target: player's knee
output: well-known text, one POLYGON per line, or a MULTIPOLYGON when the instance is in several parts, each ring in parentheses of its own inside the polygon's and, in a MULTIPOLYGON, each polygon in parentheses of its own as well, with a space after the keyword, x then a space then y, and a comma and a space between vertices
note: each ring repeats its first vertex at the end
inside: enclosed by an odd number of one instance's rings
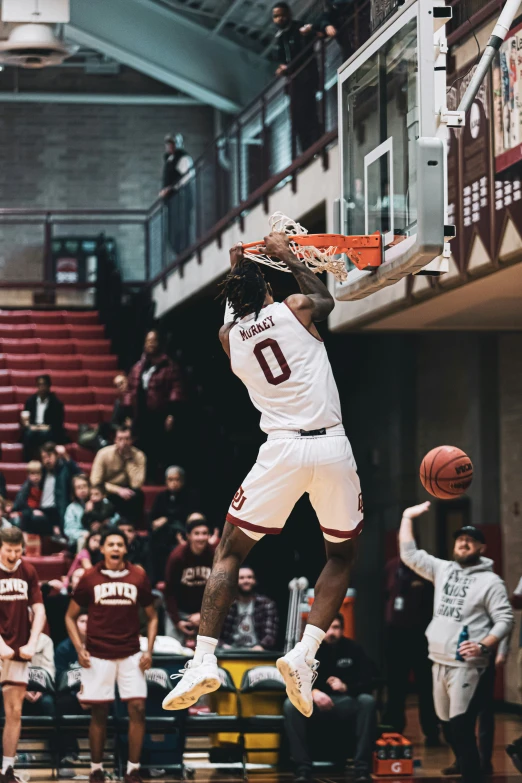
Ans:
POLYGON ((110 705, 107 703, 101 703, 97 704, 92 704, 91 709, 91 717, 93 722, 99 724, 104 724, 106 723, 110 705))
POLYGON ((14 699, 7 703, 4 704, 4 708, 6 719, 7 721, 16 722, 21 720, 22 713, 23 707, 23 700, 14 700, 14 699))
POLYGON ((128 712, 129 720, 135 722, 143 723, 145 720, 146 715, 145 710, 145 701, 142 699, 138 699, 134 700, 130 700, 128 703, 128 712))
POLYGON ((346 540, 334 543, 326 541, 327 559, 335 559, 342 562, 347 567, 351 566, 355 558, 356 546, 355 541, 351 540, 346 540))

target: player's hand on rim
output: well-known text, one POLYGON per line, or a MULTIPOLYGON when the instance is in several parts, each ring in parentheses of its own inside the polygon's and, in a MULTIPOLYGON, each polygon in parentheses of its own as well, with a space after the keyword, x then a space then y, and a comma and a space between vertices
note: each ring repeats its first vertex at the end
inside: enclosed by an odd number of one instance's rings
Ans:
POLYGON ((287 255, 290 250, 290 237, 285 233, 278 231, 272 231, 269 235, 265 236, 263 241, 266 249, 266 253, 270 256, 276 257, 280 257, 280 254, 287 255))
POLYGON ((230 260, 231 268, 233 269, 244 260, 244 254, 243 245, 240 241, 230 248, 230 260))
POLYGON ((431 505, 430 501, 426 501, 422 503, 405 509, 403 513, 403 517, 412 519, 417 517, 427 512, 431 505))
POLYGON ((149 651, 142 653, 139 664, 139 668, 144 672, 151 668, 152 664, 152 655, 149 651))

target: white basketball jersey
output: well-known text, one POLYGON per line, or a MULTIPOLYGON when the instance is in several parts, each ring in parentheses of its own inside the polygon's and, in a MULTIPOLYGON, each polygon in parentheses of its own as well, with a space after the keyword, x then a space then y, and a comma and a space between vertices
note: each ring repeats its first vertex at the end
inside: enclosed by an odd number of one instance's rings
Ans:
POLYGON ((309 332, 284 302, 268 305, 262 309, 257 319, 254 314, 247 316, 236 323, 229 332, 230 354, 232 371, 245 383, 254 406, 261 412, 260 428, 267 433, 280 429, 301 430, 313 430, 332 427, 342 422, 339 395, 324 343, 309 332))

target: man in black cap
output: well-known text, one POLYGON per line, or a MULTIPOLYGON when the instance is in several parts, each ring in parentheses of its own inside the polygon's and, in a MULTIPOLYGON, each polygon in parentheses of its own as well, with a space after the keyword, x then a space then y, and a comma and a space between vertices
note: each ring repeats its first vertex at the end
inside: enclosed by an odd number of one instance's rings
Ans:
POLYGON ((401 559, 409 568, 434 584, 434 607, 433 618, 426 632, 430 657, 432 663, 434 705, 438 716, 445 726, 445 734, 454 750, 464 783, 481 783, 484 779, 475 734, 475 723, 483 701, 486 681, 484 675, 500 641, 510 633, 513 623, 513 613, 504 582, 493 571, 493 561, 483 556, 486 548, 483 531, 471 525, 462 527, 454 533, 455 543, 452 561, 439 559, 416 547, 413 531, 413 519, 428 511, 430 503, 426 502, 404 510, 399 535, 401 559))

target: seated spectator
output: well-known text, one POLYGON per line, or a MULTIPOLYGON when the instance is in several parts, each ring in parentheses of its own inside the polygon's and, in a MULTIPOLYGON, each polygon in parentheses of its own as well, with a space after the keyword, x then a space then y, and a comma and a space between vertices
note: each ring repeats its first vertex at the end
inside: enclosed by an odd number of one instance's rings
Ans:
POLYGON ((0 529, 12 527, 13 523, 9 520, 7 510, 7 505, 6 501, 3 496, 0 495, 0 529))
POLYGON ((103 484, 91 486, 89 494, 89 499, 86 503, 85 508, 85 512, 82 518, 82 525, 84 530, 93 531, 93 524, 99 523, 96 529, 99 530, 104 524, 115 523, 120 519, 120 515, 116 511, 114 506, 107 498, 107 493, 103 484))
POLYGON ((111 426, 113 431, 117 431, 120 426, 132 427, 132 408, 129 404, 125 404, 125 399, 128 392, 128 380, 126 374, 119 374, 113 379, 113 384, 116 388, 118 392, 118 396, 115 401, 111 421, 111 426))
POLYGON ((334 722, 349 721, 355 725, 349 732, 356 742, 354 759, 355 765, 355 781, 371 783, 372 779, 370 772, 373 748, 376 737, 376 702, 372 693, 377 675, 376 667, 357 643, 343 636, 344 620, 340 613, 333 621, 317 654, 317 659, 320 664, 313 692, 314 710, 310 720, 301 714, 287 699, 284 704, 285 726, 293 759, 297 769, 296 779, 303 781, 312 781, 312 759, 307 738, 308 730, 317 733, 317 722, 326 720, 334 722))
POLYGON ((47 518, 45 514, 40 508, 42 496, 42 463, 32 459, 27 465, 27 471, 28 477, 16 495, 12 510, 13 515, 18 516, 20 528, 25 532, 43 535, 52 535, 54 527, 54 519, 47 518))
POLYGON ((66 439, 64 427, 64 405, 51 390, 51 379, 48 374, 39 375, 36 382, 37 392, 27 399, 21 417, 23 451, 24 461, 27 462, 35 457, 44 443, 51 441, 58 443, 64 443, 66 439))
POLYGON ((61 536, 63 529, 65 512, 71 496, 71 484, 73 476, 80 473, 79 467, 70 457, 63 445, 57 445, 52 442, 47 442, 41 449, 40 455, 43 467, 41 488, 42 492, 40 507, 46 518, 53 526, 54 535, 61 536))
MULTIPOLYGON (((29 683, 24 697, 23 714, 37 716, 54 716, 55 712, 53 695, 50 693, 44 693, 39 690, 31 690, 31 674, 29 674, 29 683)), ((38 639, 36 651, 30 663, 30 668, 37 667, 45 670, 48 674, 52 685, 54 685, 55 679, 54 646, 52 639, 46 633, 41 633, 38 639)))
POLYGON ((90 490, 89 480, 87 476, 83 474, 78 474, 72 478, 72 501, 66 508, 64 519, 64 533, 70 544, 76 544, 85 537, 85 530, 82 524, 82 520, 85 512, 85 508, 90 490))
POLYGON ((166 488, 156 496, 150 513, 151 525, 151 540, 150 545, 153 570, 152 579, 153 585, 164 579, 166 563, 170 553, 178 542, 177 533, 185 534, 187 517, 198 505, 197 498, 186 486, 186 478, 185 471, 180 466, 171 466, 166 470, 165 477, 166 488))
POLYGON ((120 518, 117 524, 118 529, 122 530, 125 534, 127 539, 127 560, 134 565, 140 565, 147 571, 149 567, 149 542, 148 535, 137 535, 135 525, 124 518, 120 518))
POLYGON ((171 447, 171 438, 175 424, 174 414, 176 404, 185 400, 185 396, 180 369, 166 354, 162 349, 158 332, 152 329, 146 335, 142 357, 131 369, 128 380, 129 391, 125 399, 125 403, 132 406, 133 429, 140 448, 147 456, 147 478, 155 483, 167 464, 167 456, 171 447))
POLYGON ((102 557, 100 550, 101 538, 101 532, 91 532, 88 536, 85 542, 85 546, 78 552, 72 563, 68 573, 64 580, 65 585, 67 588, 72 575, 79 569, 88 570, 101 561, 102 557))
MULTIPOLYGON (((59 716, 68 715, 83 715, 88 707, 82 705, 78 698, 79 689, 63 688, 63 681, 69 670, 79 667, 78 655, 71 640, 67 637, 56 646, 54 658, 56 673, 57 692, 56 697, 56 707, 59 716)), ((57 737, 59 765, 59 777, 67 777, 74 778, 74 769, 67 769, 71 764, 78 761, 79 747, 77 737, 59 732, 57 737)), ((77 619, 77 625, 81 641, 85 645, 87 629, 87 612, 82 612, 77 619)))
POLYGON ((164 593, 167 612, 165 633, 176 638, 184 644, 185 637, 194 642, 199 626, 201 604, 206 583, 210 575, 216 546, 209 543, 211 532, 210 527, 203 514, 193 513, 187 523, 187 542, 181 544, 172 551, 167 562, 164 593))
POLYGON ((222 646, 226 649, 248 648, 254 651, 261 651, 274 649, 276 645, 278 626, 278 614, 275 602, 266 596, 255 593, 256 579, 253 569, 244 565, 239 571, 238 580, 238 597, 232 606, 224 624, 221 639, 222 646))
POLYGON ((131 430, 127 427, 120 427, 116 433, 114 445, 104 447, 96 454, 91 473, 91 485, 103 485, 107 493, 108 498, 120 515, 134 522, 142 520, 144 498, 141 488, 145 482, 146 459, 144 453, 133 446, 131 430))

